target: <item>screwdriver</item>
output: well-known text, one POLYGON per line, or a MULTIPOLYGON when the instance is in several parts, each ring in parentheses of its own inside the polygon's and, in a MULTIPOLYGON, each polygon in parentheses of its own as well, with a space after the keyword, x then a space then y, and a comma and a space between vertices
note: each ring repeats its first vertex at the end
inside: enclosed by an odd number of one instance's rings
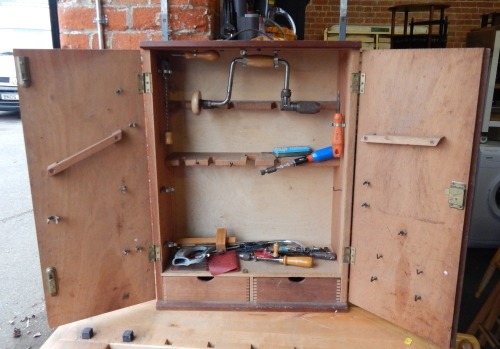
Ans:
POLYGON ((250 260, 261 261, 270 261, 283 264, 284 266, 288 265, 307 268, 311 268, 313 265, 313 258, 309 256, 287 256, 285 255, 281 257, 275 258, 268 258, 258 257, 251 253, 243 252, 239 254, 240 259, 248 261, 250 260))
POLYGON ((344 142, 343 128, 345 127, 344 120, 343 116, 340 111, 340 93, 338 90, 337 97, 337 110, 334 115, 332 124, 333 128, 332 141, 333 153, 336 158, 341 158, 343 154, 344 142))
POLYGON ((300 157, 295 159, 290 162, 276 166, 269 167, 265 169, 261 170, 261 175, 269 174, 275 172, 279 169, 295 166, 306 163, 311 162, 319 162, 327 160, 333 159, 333 150, 332 145, 324 148, 313 151, 310 155, 300 157))

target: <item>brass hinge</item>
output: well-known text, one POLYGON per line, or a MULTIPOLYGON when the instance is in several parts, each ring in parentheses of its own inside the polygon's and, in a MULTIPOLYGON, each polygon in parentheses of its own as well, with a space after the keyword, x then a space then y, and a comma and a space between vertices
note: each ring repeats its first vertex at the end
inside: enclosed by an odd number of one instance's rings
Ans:
POLYGON ((57 296, 58 292, 58 282, 57 273, 55 267, 49 267, 45 269, 45 272, 47 280, 47 284, 49 291, 49 293, 52 297, 57 296))
POLYGON ((351 92, 354 93, 363 94, 365 91, 365 77, 366 79, 365 73, 359 72, 361 73, 354 73, 352 74, 351 87, 351 92))
POLYGON ((20 56, 15 56, 14 59, 15 59, 15 63, 16 71, 18 79, 18 85, 24 87, 29 87, 31 84, 31 78, 28 57, 20 56))
POLYGON ((350 246, 348 247, 344 247, 343 254, 343 263, 351 264, 355 264, 356 250, 354 247, 350 247, 350 246))
POLYGON ((466 185, 463 183, 452 181, 450 187, 445 190, 446 194, 448 195, 448 199, 449 207, 458 209, 463 210, 465 206, 466 192, 466 185))
POLYGON ((147 93, 151 93, 151 73, 140 73, 137 75, 138 93, 142 94, 147 93))
POLYGON ((161 253, 161 246, 159 245, 150 245, 148 249, 148 257, 150 262, 156 262, 160 261, 161 253))

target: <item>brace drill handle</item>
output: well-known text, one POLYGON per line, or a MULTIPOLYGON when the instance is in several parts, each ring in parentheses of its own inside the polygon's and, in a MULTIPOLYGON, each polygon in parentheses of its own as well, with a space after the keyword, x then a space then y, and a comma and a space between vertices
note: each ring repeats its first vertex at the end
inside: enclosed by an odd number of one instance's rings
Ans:
POLYGON ((251 55, 249 56, 245 56, 243 59, 243 64, 244 64, 250 67, 261 68, 274 68, 275 66, 274 56, 260 55, 251 55))

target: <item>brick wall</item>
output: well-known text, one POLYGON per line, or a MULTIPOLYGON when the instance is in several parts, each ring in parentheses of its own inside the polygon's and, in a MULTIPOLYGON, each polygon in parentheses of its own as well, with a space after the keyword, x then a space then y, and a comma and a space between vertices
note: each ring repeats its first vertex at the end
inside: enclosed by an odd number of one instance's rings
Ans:
MULTIPOLYGON (((137 48, 142 40, 161 40, 161 0, 103 0, 103 13, 108 16, 109 24, 105 26, 105 47, 114 49, 137 48)), ((190 40, 208 40, 217 38, 219 20, 218 16, 219 0, 167 0, 169 4, 169 36, 171 40, 185 39, 190 40)), ((98 48, 96 25, 93 21, 96 16, 94 0, 59 0, 58 7, 62 48, 98 48)), ((474 1, 470 0, 450 0, 442 2, 452 5, 445 11, 449 21, 448 34, 448 47, 464 47, 467 32, 480 26, 480 16, 485 13, 500 12, 500 0, 492 0, 474 1)), ((422 3, 431 1, 416 0, 400 1, 376 0, 348 0, 348 24, 357 25, 390 25, 391 17, 388 7, 403 3, 422 3)), ((305 40, 322 40, 324 29, 338 23, 340 0, 311 0, 306 9, 305 40)))
MULTIPOLYGON (((444 12, 449 21, 448 32, 448 43, 447 47, 464 47, 467 33, 472 29, 480 27, 480 18, 482 14, 494 12, 500 12, 500 0, 485 0, 481 1, 463 0, 431 1, 433 0, 403 0, 399 1, 375 0, 348 0, 347 23, 353 25, 391 25, 391 13, 388 8, 395 5, 412 3, 426 3, 430 2, 439 3, 444 3, 452 6, 444 12)), ((311 0, 306 9, 305 40, 322 40, 324 29, 339 22, 339 0, 311 0)), ((403 16, 402 14, 397 18, 401 18, 401 25, 403 16)), ((415 14, 414 18, 419 18, 415 14)))
MULTIPOLYGON (((162 39, 161 26, 161 0, 102 0, 102 13, 108 17, 108 24, 104 26, 105 41, 105 48, 116 49, 131 49, 138 48, 141 41, 162 39)), ((192 40, 206 40, 213 39, 218 25, 218 0, 168 0, 169 6, 169 36, 171 40, 187 39, 192 40)), ((96 15, 95 2, 90 0, 59 0, 58 5, 58 10, 61 44, 61 48, 98 48, 97 26, 94 22, 96 15)))

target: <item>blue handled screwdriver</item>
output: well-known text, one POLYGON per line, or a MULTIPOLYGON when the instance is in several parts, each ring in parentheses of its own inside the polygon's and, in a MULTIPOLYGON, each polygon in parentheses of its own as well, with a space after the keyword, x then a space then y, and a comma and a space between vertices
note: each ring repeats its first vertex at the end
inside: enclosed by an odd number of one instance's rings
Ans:
POLYGON ((332 145, 324 148, 313 151, 311 154, 297 158, 287 163, 276 166, 269 167, 260 171, 261 175, 270 174, 282 169, 310 162, 319 162, 332 159, 334 159, 332 145))

